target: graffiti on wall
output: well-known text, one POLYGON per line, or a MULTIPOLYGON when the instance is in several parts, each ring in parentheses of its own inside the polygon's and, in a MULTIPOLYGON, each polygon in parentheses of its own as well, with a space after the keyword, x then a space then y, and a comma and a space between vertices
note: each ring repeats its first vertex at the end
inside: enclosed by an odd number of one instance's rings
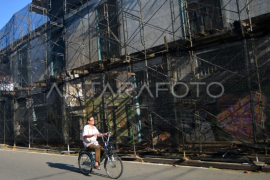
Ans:
MULTIPOLYGON (((232 136, 232 140, 238 140, 253 141, 252 115, 250 105, 250 94, 245 94, 240 97, 236 95, 232 94, 227 94, 217 100, 217 105, 220 113, 217 116, 217 123, 219 127, 232 136)), ((260 108, 259 101, 266 104, 267 102, 267 98, 265 94, 261 93, 261 95, 257 92, 252 92, 254 112, 254 117, 256 124, 257 132, 261 132, 262 120, 266 126, 267 120, 267 115, 265 112, 265 107, 261 106, 261 110, 260 108)))

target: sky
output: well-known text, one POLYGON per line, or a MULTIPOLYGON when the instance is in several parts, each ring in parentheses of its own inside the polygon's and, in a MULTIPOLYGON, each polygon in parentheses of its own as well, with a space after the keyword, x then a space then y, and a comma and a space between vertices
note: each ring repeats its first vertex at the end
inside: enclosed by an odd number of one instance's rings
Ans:
POLYGON ((6 24, 12 18, 13 14, 17 12, 23 8, 28 4, 32 2, 32 0, 0 0, 0 29, 2 29, 6 24))

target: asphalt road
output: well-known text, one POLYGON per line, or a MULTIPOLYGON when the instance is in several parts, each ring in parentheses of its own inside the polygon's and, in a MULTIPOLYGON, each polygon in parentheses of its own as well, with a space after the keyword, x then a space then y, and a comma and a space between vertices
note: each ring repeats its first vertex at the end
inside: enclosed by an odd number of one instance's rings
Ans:
MULTIPOLYGON (((76 179, 85 180, 93 179, 98 180, 105 179, 109 179, 103 167, 103 163, 101 164, 102 170, 96 170, 87 176, 81 173, 78 167, 76 156, 57 155, 36 153, 21 151, 16 151, 0 149, 0 180, 72 180, 76 179)), ((209 169, 193 167, 174 166, 168 165, 149 164, 129 162, 124 162, 124 171, 120 179, 139 180, 147 180, 160 179, 165 180, 169 179, 201 180, 263 180, 270 180, 270 173, 256 173, 246 174, 242 171, 237 171, 213 169, 209 169)))

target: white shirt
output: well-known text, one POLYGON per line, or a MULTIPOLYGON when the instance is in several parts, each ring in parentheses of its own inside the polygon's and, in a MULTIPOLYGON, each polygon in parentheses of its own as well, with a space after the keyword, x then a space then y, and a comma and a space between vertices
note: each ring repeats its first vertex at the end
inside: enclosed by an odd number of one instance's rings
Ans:
POLYGON ((87 125, 85 126, 84 127, 82 131, 82 135, 83 143, 85 148, 91 145, 91 144, 98 145, 99 145, 97 140, 97 136, 94 136, 90 138, 83 137, 86 135, 94 135, 95 133, 99 134, 99 131, 98 130, 94 125, 93 128, 89 125, 87 125))

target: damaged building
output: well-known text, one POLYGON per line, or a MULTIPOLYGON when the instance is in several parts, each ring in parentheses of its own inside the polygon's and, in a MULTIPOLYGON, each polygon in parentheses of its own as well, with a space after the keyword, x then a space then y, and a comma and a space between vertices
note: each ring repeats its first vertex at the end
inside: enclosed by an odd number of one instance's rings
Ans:
POLYGON ((269 61, 270 2, 266 0, 256 1, 246 0, 99 0, 33 0, 31 4, 14 14, 10 21, 0 31, 0 141, 6 144, 28 146, 61 146, 78 147, 82 146, 81 130, 87 122, 87 117, 95 116, 97 128, 103 132, 112 131, 113 143, 122 148, 149 148, 153 149, 178 148, 179 152, 190 151, 220 151, 220 148, 208 145, 229 144, 233 143, 265 150, 269 149, 270 133, 270 111, 268 99, 270 95, 269 75, 270 67, 269 61))

